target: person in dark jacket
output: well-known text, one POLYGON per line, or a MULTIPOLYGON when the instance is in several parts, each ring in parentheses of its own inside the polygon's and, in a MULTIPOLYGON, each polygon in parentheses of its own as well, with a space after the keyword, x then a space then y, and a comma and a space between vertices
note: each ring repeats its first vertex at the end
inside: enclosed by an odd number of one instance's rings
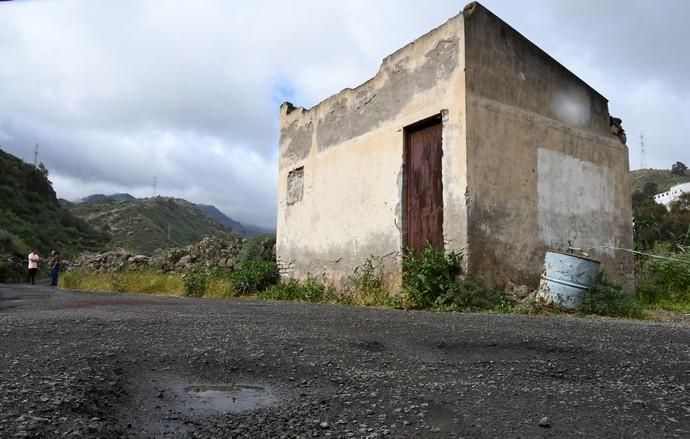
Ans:
POLYGON ((50 267, 50 271, 51 281, 50 286, 58 286, 58 277, 60 269, 61 261, 59 253, 53 251, 51 252, 50 267))

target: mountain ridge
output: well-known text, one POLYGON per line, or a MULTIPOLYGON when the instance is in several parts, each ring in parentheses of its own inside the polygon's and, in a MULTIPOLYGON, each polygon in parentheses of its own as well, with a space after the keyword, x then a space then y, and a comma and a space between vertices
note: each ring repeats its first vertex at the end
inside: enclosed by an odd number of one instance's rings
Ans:
MULTIPOLYGON (((245 224, 234 219, 228 216, 215 206, 199 203, 192 203, 199 207, 203 212, 223 225, 231 229, 242 236, 247 238, 263 234, 275 234, 275 230, 268 229, 251 224, 245 224)), ((115 201, 134 201, 138 199, 127 192, 107 195, 101 194, 95 194, 89 195, 81 199, 73 204, 81 204, 104 203, 115 201)))
POLYGON ((158 196, 150 198, 139 198, 121 201, 110 199, 99 201, 71 204, 70 209, 73 213, 98 229, 111 235, 113 246, 125 248, 146 254, 153 254, 158 250, 189 245, 210 236, 225 238, 233 237, 239 235, 206 214, 195 204, 183 199, 158 196))

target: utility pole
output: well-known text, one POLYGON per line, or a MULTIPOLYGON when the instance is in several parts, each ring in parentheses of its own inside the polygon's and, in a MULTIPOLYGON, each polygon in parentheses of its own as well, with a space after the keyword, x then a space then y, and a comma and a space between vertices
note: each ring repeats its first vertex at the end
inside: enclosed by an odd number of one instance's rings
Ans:
POLYGON ((37 143, 35 144, 34 153, 34 167, 36 167, 38 166, 38 162, 39 144, 37 143))
POLYGON ((645 147, 644 142, 644 135, 641 131, 640 138, 640 167, 641 169, 645 169, 648 167, 647 163, 645 147))
POLYGON ((153 179, 153 195, 154 199, 156 197, 157 187, 157 176, 154 176, 153 179))

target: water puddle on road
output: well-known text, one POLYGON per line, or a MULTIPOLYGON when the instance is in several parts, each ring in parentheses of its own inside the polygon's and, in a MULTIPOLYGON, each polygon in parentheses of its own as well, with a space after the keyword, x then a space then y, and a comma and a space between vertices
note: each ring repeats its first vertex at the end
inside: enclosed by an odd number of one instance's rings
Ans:
POLYGON ((184 403, 188 409, 205 411, 204 410, 228 412, 238 412, 252 410, 270 406, 276 402, 276 398, 268 388, 259 386, 244 384, 224 384, 222 385, 194 385, 183 388, 186 396, 184 403))

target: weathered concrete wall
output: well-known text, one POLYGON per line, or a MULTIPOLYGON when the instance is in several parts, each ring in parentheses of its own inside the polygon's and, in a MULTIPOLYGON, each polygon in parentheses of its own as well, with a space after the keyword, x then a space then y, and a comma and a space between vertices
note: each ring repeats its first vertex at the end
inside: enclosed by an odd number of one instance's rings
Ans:
POLYGON ((464 92, 463 19, 459 15, 386 58, 376 76, 355 89, 347 89, 310 109, 296 108, 286 102, 281 108, 281 137, 280 141, 277 255, 296 277, 326 272, 335 282, 348 275, 370 255, 383 256, 391 271, 399 274, 402 243, 402 210, 404 127, 438 114, 443 116, 444 235, 447 247, 461 250, 466 246, 464 92))
POLYGON ((601 246, 632 248, 632 230, 627 147, 612 134, 606 99, 479 4, 472 3, 458 16, 386 58, 376 76, 355 89, 347 89, 308 110, 285 103, 281 108, 277 255, 295 277, 325 273, 338 282, 369 256, 385 256, 390 271, 399 277, 402 244, 404 127, 441 113, 443 122, 443 155, 442 168, 444 215, 443 231, 446 249, 465 251, 465 268, 493 283, 511 282, 537 286, 546 249, 566 249, 569 241, 576 247, 592 248, 591 255, 600 259, 611 278, 630 287, 632 283, 632 255, 601 246))
MULTIPOLYGON (((469 240, 468 269, 492 282, 511 282, 536 286, 543 266, 544 251, 549 248, 565 250, 570 240, 575 247, 586 248, 600 246, 632 248, 632 229, 627 147, 611 134, 607 100, 510 27, 480 5, 472 3, 464 11, 466 51, 468 190, 469 240)), ((632 284, 633 265, 630 253, 598 248, 589 253, 602 261, 604 269, 612 279, 628 286, 632 284)))

